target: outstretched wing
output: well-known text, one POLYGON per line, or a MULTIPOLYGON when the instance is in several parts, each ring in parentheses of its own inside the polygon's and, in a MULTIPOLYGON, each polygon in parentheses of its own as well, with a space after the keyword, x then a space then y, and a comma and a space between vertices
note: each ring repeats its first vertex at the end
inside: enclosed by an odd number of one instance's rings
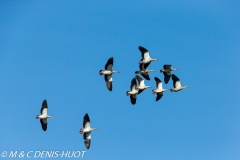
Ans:
POLYGON ((47 129, 47 119, 40 119, 40 121, 43 131, 46 131, 47 129))
POLYGON ((113 64, 113 57, 112 57, 110 58, 109 58, 105 66, 105 70, 112 70, 113 64))
POLYGON ((169 69, 170 70, 172 65, 165 65, 163 66, 164 70, 168 70, 169 69))
POLYGON ((141 74, 146 80, 150 80, 149 74, 147 73, 143 73, 141 74))
POLYGON ((90 119, 87 113, 86 113, 83 119, 83 128, 90 128, 90 119))
POLYGON ((135 87, 137 84, 136 79, 134 77, 131 82, 130 89, 131 90, 135 89, 135 87))
POLYGON ((139 88, 138 95, 140 94, 140 93, 144 91, 145 90, 140 90, 139 88))
POLYGON ((141 46, 139 46, 139 49, 142 55, 142 59, 146 59, 150 58, 149 53, 147 49, 141 46))
POLYGON ((132 94, 134 95, 130 95, 130 98, 131 102, 133 105, 136 104, 136 100, 137 98, 136 94, 132 94))
POLYGON ((108 90, 111 91, 112 91, 112 75, 111 74, 109 75, 104 75, 104 77, 106 84, 108 90))
POLYGON ((159 78, 155 77, 154 78, 156 82, 156 88, 159 88, 160 87, 159 84, 162 85, 162 82, 159 78))
POLYGON ((141 81, 145 81, 139 76, 137 75, 135 76, 138 82, 139 87, 143 82, 141 81))
POLYGON ((84 133, 83 135, 85 147, 88 149, 90 148, 91 138, 91 132, 86 132, 88 133, 84 133))
POLYGON ((40 110, 40 114, 43 115, 47 115, 47 108, 48 110, 47 100, 45 100, 47 99, 43 100, 41 109, 40 110))
POLYGON ((181 86, 180 81, 180 80, 176 75, 172 74, 172 76, 173 84, 174 88, 181 86))
POLYGON ((163 72, 164 76, 164 81, 166 85, 169 81, 171 77, 171 73, 169 76, 167 73, 163 72))
POLYGON ((163 94, 163 92, 157 92, 157 94, 156 101, 160 100, 162 98, 163 94))

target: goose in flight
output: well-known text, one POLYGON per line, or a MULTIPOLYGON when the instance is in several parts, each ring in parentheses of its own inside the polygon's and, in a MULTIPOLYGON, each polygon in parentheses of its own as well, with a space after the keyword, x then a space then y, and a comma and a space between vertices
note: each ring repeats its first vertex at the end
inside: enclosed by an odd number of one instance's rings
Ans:
POLYGON ((155 72, 155 70, 148 70, 147 68, 151 62, 147 63, 143 64, 145 63, 139 64, 140 71, 139 69, 139 71, 135 71, 135 74, 141 74, 146 80, 150 80, 149 74, 147 73, 151 72, 155 72))
POLYGON ((138 86, 134 87, 137 89, 135 90, 139 90, 138 93, 139 94, 143 91, 148 88, 151 88, 151 86, 146 86, 144 83, 144 81, 140 76, 136 75, 136 78, 138 82, 138 86))
POLYGON ((106 84, 108 90, 111 91, 112 91, 112 80, 113 82, 112 75, 114 73, 120 73, 117 71, 112 70, 113 64, 113 57, 111 57, 111 59, 110 57, 105 65, 105 70, 100 70, 99 73, 100 75, 104 75, 104 77, 106 84))
POLYGON ((87 113, 86 113, 83 119, 83 127, 84 128, 80 129, 80 134, 83 134, 84 142, 86 148, 88 149, 90 148, 91 138, 91 131, 96 130, 98 130, 98 128, 90 128, 90 119, 87 113))
POLYGON ((174 88, 169 91, 173 92, 177 92, 183 89, 188 88, 188 86, 181 86, 180 80, 176 75, 172 74, 173 86, 174 88))
POLYGON ((149 51, 143 47, 141 46, 139 46, 139 49, 142 55, 142 58, 140 62, 138 63, 140 64, 145 63, 143 64, 148 63, 150 63, 152 61, 156 61, 159 59, 155 58, 151 58, 149 54, 149 51))
POLYGON ((158 78, 156 77, 154 78, 156 82, 156 87, 157 89, 156 90, 152 90, 152 93, 155 94, 156 93, 157 94, 156 101, 160 100, 163 95, 163 92, 167 91, 169 89, 163 89, 162 85, 162 81, 158 78))
POLYGON ((47 118, 51 118, 54 116, 51 116, 47 115, 48 105, 47 104, 47 100, 45 100, 47 99, 43 100, 41 109, 40 110, 40 114, 42 115, 38 115, 37 114, 36 119, 40 119, 40 121, 43 131, 46 131, 47 129, 47 118))
POLYGON ((130 95, 130 98, 131 102, 133 105, 137 103, 136 102, 138 90, 136 89, 137 83, 135 78, 133 78, 131 82, 130 89, 132 91, 128 91, 126 92, 127 96, 130 95))
POLYGON ((171 76, 171 71, 175 70, 179 70, 176 68, 172 68, 171 66, 173 65, 164 65, 163 68, 165 68, 159 71, 164 74, 164 81, 166 85, 169 81, 171 76))

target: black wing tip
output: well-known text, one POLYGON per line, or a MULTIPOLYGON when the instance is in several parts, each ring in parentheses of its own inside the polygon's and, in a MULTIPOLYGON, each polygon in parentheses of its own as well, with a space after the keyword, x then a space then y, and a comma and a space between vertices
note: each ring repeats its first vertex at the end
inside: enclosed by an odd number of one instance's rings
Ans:
POLYGON ((112 82, 106 82, 106 86, 109 91, 112 91, 112 82))
POLYGON ((173 65, 169 64, 165 64, 163 67, 163 68, 167 67, 171 67, 173 65))
POLYGON ((174 74, 172 74, 172 80, 175 81, 179 81, 180 79, 174 74))
POLYGON ((154 77, 155 81, 160 82, 162 82, 158 77, 154 77))
POLYGON ((42 112, 43 108, 48 108, 47 100, 45 98, 42 103, 42 107, 40 112, 42 112))
POLYGON ((136 78, 134 77, 131 81, 132 86, 133 85, 136 85, 136 78))
POLYGON ((148 74, 147 75, 141 74, 146 80, 150 80, 150 78, 148 74))
POLYGON ((133 106, 134 104, 135 106, 136 102, 131 102, 133 106))
POLYGON ((86 121, 90 121, 90 119, 88 114, 87 112, 84 116, 84 120, 86 121))
POLYGON ((165 85, 166 83, 167 85, 171 77, 171 75, 166 75, 164 78, 165 85))
POLYGON ((45 98, 42 103, 43 104, 47 104, 47 100, 45 98))
POLYGON ((110 57, 108 60, 109 63, 113 63, 113 57, 110 57))
POLYGON ((149 51, 145 48, 141 46, 139 46, 138 49, 142 52, 146 52, 149 51))

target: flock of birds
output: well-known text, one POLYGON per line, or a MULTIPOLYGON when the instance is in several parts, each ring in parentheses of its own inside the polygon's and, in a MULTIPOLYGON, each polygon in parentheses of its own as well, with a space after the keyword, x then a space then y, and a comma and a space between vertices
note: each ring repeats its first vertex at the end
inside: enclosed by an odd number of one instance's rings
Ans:
MULTIPOLYGON (((152 61, 156 61, 159 59, 155 58, 151 58, 147 49, 139 45, 139 49, 141 53, 142 57, 139 63, 139 66, 140 70, 135 72, 135 74, 141 74, 146 80, 150 80, 149 74, 147 73, 154 72, 156 71, 154 70, 148 70, 147 68, 150 64, 152 61)), ((127 96, 130 95, 130 99, 132 104, 136 104, 137 96, 139 94, 148 88, 151 88, 151 86, 146 86, 144 82, 144 79, 137 75, 131 80, 130 91, 126 92, 127 96), (137 86, 137 82, 138 80, 138 84, 137 86)), ((169 90, 172 92, 177 92, 184 89, 184 88, 188 88, 188 86, 181 86, 180 80, 176 75, 172 74, 171 75, 171 71, 178 70, 177 68, 173 68, 171 67, 172 65, 167 64, 162 67, 164 68, 159 71, 164 74, 164 81, 166 85, 169 81, 172 76, 173 84, 173 89, 169 90)), ((112 57, 110 58, 109 58, 105 66, 105 70, 100 70, 99 74, 104 76, 104 77, 108 91, 112 91, 112 83, 113 79, 112 78, 112 74, 120 72, 112 70, 113 64, 113 57, 112 57)), ((156 101, 160 100, 163 95, 164 94, 162 93, 170 89, 168 89, 164 89, 162 86, 162 82, 158 77, 154 77, 154 78, 156 82, 156 89, 151 91, 153 92, 152 93, 157 95, 156 100, 156 101)))
MULTIPOLYGON (((154 70, 148 70, 147 67, 149 66, 152 61, 156 61, 159 59, 155 58, 151 58, 148 50, 141 46, 139 46, 139 49, 141 53, 142 57, 139 63, 139 66, 140 70, 135 72, 135 74, 141 74, 146 80, 150 80, 149 74, 147 73, 154 72, 156 71, 154 70)), ((151 86, 146 86, 144 82, 144 79, 137 75, 131 80, 130 91, 126 92, 127 96, 130 95, 130 99, 132 104, 136 104, 137 96, 139 94, 148 88, 151 88, 151 86), (138 80, 138 84, 137 86, 137 82, 138 80)), ((187 86, 181 86, 180 80, 176 75, 172 74, 171 75, 171 71, 178 70, 177 68, 173 68, 168 64, 169 65, 164 65, 162 70, 159 71, 164 74, 164 81, 166 85, 169 81, 172 76, 173 84, 173 88, 169 90, 172 92, 177 92, 183 89, 189 87, 187 86)), ((91 131, 99 129, 97 128, 91 128, 90 125, 90 119, 88 114, 86 113, 83 118, 83 128, 80 129, 80 134, 83 134, 84 143, 86 148, 88 149, 90 148, 91 138, 91 131)), ((112 70, 113 64, 113 57, 112 57, 110 58, 109 58, 105 66, 105 70, 100 70, 99 74, 104 76, 104 77, 108 91, 112 91, 112 74, 120 72, 112 70)), ((48 106, 46 98, 42 103, 42 106, 40 110, 40 115, 37 115, 36 118, 39 119, 42 127, 43 131, 47 131, 47 118, 51 118, 54 117, 47 114, 48 106)), ((153 92, 152 93, 157 95, 156 100, 156 101, 160 100, 163 95, 163 91, 164 92, 170 89, 164 89, 162 86, 162 82, 159 78, 155 77, 154 78, 156 82, 156 89, 151 91, 153 92)))

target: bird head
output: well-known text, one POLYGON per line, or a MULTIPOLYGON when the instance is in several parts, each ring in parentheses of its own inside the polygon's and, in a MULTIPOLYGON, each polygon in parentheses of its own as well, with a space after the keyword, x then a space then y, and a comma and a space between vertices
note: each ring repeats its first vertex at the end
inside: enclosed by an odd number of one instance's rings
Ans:
POLYGON ((79 134, 83 134, 83 130, 81 128, 79 132, 81 133, 79 134))
POLYGON ((104 70, 100 70, 99 73, 101 75, 103 75, 102 72, 104 70))

